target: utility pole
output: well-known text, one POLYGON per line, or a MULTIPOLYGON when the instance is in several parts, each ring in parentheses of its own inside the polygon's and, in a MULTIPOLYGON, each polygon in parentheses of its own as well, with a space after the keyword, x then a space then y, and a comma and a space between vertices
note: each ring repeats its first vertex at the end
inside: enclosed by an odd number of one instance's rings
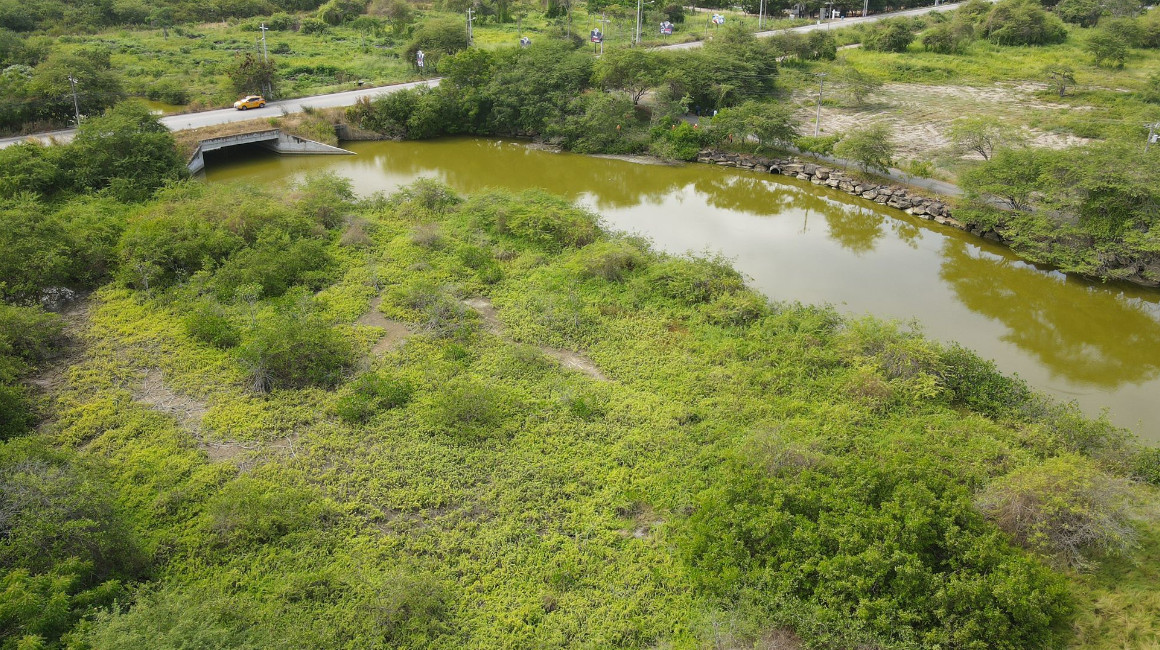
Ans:
POLYGON ((827 73, 817 73, 819 80, 819 92, 817 106, 817 113, 815 125, 814 137, 818 137, 820 132, 820 123, 821 107, 824 84, 824 78, 827 73))
POLYGON ((603 52, 603 43, 605 38, 607 38, 607 25, 608 21, 604 12, 602 12, 601 17, 600 23, 602 27, 602 33, 603 37, 600 39, 599 46, 599 56, 602 56, 603 52))
POLYGON ((765 26, 765 0, 761 0, 761 1, 757 3, 757 31, 761 31, 765 26))
POLYGON ((864 2, 863 17, 869 16, 868 15, 868 10, 869 0, 864 0, 864 2))
POLYGON ((473 42, 473 29, 472 25, 473 19, 473 8, 469 7, 466 12, 467 16, 467 43, 470 48, 473 42))
POLYGON ((829 30, 832 20, 833 8, 832 10, 833 2, 827 2, 827 18, 826 29, 829 30))
POLYGON ((643 0, 637 0, 636 29, 634 39, 634 45, 638 47, 641 43, 641 38, 642 36, 641 31, 642 9, 643 0))
POLYGON ((81 107, 80 102, 77 101, 77 79, 70 74, 68 77, 68 84, 72 87, 73 105, 73 109, 76 113, 77 119, 77 126, 81 126, 81 107))
POLYGON ((259 26, 262 33, 262 45, 263 61, 268 64, 268 59, 266 41, 266 32, 269 28, 263 23, 259 26))

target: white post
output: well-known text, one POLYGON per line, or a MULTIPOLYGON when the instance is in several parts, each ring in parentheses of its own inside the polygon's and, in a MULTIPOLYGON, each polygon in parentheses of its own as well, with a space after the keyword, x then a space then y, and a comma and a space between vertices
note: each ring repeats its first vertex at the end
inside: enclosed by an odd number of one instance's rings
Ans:
POLYGON ((267 50, 266 41, 266 32, 269 28, 263 23, 259 26, 262 33, 262 44, 263 58, 264 62, 268 62, 267 50))
POLYGON ((821 107, 824 83, 824 77, 827 73, 817 73, 819 80, 819 93, 817 105, 817 113, 815 125, 814 137, 818 137, 820 132, 820 119, 821 107))
POLYGON ((79 127, 80 122, 79 105, 76 87, 76 79, 70 74, 68 78, 70 82, 74 104, 76 123, 79 127))
POLYGON ((638 0, 637 4, 636 27, 634 42, 636 46, 640 45, 642 36, 641 32, 642 10, 642 6, 643 0, 638 0))

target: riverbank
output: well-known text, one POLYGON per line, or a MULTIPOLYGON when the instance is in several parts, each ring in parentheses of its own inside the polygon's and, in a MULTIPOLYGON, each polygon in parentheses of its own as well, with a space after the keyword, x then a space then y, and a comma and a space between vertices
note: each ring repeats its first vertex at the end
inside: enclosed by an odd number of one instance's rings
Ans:
MULTIPOLYGON (((913 188, 895 184, 885 184, 867 180, 840 168, 800 160, 796 158, 777 158, 707 149, 697 153, 696 162, 700 163, 789 176, 834 189, 902 211, 907 214, 955 228, 1009 247, 1019 255, 1019 250, 1011 246, 1014 240, 1005 230, 1010 227, 1003 219, 992 219, 988 222, 975 218, 960 219, 955 217, 954 198, 932 198, 913 188)), ((1077 275, 1103 281, 1112 278, 1149 288, 1160 287, 1160 256, 1145 256, 1141 259, 1129 257, 1119 260, 1112 258, 1107 260, 1099 276, 1072 271, 1077 275)), ((927 187, 955 187, 947 183, 933 179, 913 179, 917 181, 927 181, 927 187)), ((978 217, 977 210, 971 217, 978 217)))

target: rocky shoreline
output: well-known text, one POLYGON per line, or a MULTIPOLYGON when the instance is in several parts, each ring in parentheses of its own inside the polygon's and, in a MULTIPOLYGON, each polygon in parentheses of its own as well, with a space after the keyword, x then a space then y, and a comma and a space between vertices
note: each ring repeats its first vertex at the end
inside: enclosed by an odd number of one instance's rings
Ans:
POLYGON ((950 207, 946 203, 918 194, 903 186, 879 184, 857 179, 841 170, 813 163, 802 162, 792 158, 780 159, 710 150, 703 150, 697 155, 696 162, 751 170, 761 173, 781 174, 842 191, 876 203, 901 210, 912 215, 1000 241, 1000 237, 992 232, 983 232, 953 218, 950 207))
MULTIPOLYGON (((898 209, 915 216, 959 229, 1000 244, 1010 245, 999 231, 955 219, 949 206, 944 202, 924 196, 911 189, 899 185, 881 184, 860 180, 840 169, 790 158, 781 159, 712 150, 701 150, 695 162, 750 170, 760 173, 780 174, 839 190, 879 204, 898 209)), ((1126 260, 1104 259, 1098 275, 1077 274, 1097 280, 1115 279, 1146 287, 1160 287, 1160 259, 1126 260)))

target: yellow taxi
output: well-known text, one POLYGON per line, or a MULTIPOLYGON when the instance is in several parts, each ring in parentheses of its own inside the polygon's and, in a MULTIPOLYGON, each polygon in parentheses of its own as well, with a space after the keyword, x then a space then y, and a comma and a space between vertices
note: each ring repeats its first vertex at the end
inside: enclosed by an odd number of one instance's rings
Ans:
POLYGON ((233 105, 237 110, 246 110, 252 108, 260 108, 264 107, 266 103, 263 97, 258 95, 251 95, 235 102, 233 105))

